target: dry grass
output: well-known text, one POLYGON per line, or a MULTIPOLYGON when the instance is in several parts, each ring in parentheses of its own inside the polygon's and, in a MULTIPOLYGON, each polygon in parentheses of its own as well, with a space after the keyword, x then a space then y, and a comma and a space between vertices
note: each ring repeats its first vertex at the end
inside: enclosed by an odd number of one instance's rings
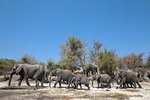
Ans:
POLYGON ((130 95, 130 97, 144 97, 141 95, 130 95))
POLYGON ((119 99, 129 99, 129 96, 125 94, 119 93, 111 93, 108 95, 107 93, 106 97, 114 98, 119 99))
POLYGON ((140 90, 134 89, 126 89, 123 91, 134 92, 140 92, 140 90))
POLYGON ((125 94, 121 93, 98 93, 94 95, 91 95, 91 97, 102 98, 107 98, 120 99, 129 99, 129 96, 125 94))

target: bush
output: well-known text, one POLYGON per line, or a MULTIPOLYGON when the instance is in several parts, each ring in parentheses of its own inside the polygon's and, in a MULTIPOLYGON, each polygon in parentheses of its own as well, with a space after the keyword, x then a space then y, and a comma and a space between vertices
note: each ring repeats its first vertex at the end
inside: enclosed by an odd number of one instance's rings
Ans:
POLYGON ((0 59, 0 75, 5 74, 7 74, 10 70, 11 72, 12 67, 17 63, 15 60, 11 59, 10 60, 8 59, 0 59))

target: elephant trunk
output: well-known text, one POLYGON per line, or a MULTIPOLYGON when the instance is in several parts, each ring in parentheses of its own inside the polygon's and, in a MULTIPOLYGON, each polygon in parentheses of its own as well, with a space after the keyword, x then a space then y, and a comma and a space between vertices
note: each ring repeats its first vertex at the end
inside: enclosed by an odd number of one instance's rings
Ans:
POLYGON ((8 86, 11 86, 11 81, 14 73, 12 72, 11 71, 9 79, 8 86))
POLYGON ((93 82, 94 80, 92 78, 92 87, 94 87, 93 82))

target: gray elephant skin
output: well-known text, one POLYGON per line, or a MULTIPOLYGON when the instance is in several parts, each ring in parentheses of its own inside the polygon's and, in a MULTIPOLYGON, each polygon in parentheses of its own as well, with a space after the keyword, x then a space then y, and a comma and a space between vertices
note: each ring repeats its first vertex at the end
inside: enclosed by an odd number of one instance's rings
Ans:
POLYGON ((88 90, 90 90, 89 84, 90 82, 90 78, 85 76, 75 76, 74 78, 73 76, 72 83, 74 83, 75 87, 75 89, 78 89, 78 86, 79 84, 81 89, 82 89, 82 86, 81 85, 84 84, 87 88, 88 86, 88 90))
POLYGON ((104 88, 105 87, 111 88, 111 77, 107 74, 97 74, 99 75, 94 75, 92 78, 92 85, 94 88, 93 83, 93 81, 96 80, 97 81, 98 89, 100 87, 104 88), (101 86, 98 85, 102 84, 101 85, 101 86))
POLYGON ((72 74, 72 71, 68 70, 56 69, 57 70, 53 70, 50 75, 49 81, 49 85, 51 88, 51 78, 52 76, 56 76, 57 78, 56 82, 54 83, 54 87, 56 87, 57 83, 59 83, 59 87, 61 87, 61 85, 62 81, 68 83, 68 88, 70 88, 71 83, 72 85, 71 81, 72 83, 72 78, 75 76, 73 72, 72 74))
POLYGON ((84 67, 83 70, 83 74, 88 77, 89 75, 90 77, 90 71, 92 75, 96 75, 94 74, 98 73, 98 71, 97 67, 90 67, 92 68, 88 67, 84 67))
POLYGON ((43 86, 43 82, 46 74, 44 66, 38 65, 23 64, 18 64, 16 65, 15 65, 10 73, 9 82, 8 81, 8 86, 11 86, 11 81, 14 74, 19 74, 20 76, 18 84, 18 86, 20 86, 24 78, 25 80, 27 85, 30 86, 29 79, 28 78, 35 80, 36 84, 36 88, 38 85, 38 81, 42 82, 41 83, 41 86, 43 86))
POLYGON ((128 71, 123 71, 125 70, 117 72, 116 79, 117 79, 117 83, 118 83, 118 79, 120 79, 120 88, 125 87, 123 85, 127 84, 131 84, 131 87, 133 84, 134 88, 136 88, 136 84, 140 87, 138 88, 142 88, 140 84, 139 83, 138 78, 136 74, 137 73, 135 73, 131 71, 130 72, 128 71))

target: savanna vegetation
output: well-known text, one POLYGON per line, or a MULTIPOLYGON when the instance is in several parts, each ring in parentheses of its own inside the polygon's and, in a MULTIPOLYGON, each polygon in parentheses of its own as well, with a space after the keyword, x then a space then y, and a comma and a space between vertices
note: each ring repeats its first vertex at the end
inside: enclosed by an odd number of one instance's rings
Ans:
POLYGON ((61 59, 60 61, 56 62, 51 58, 46 63, 38 61, 36 58, 27 54, 20 58, 20 60, 18 61, 11 59, 1 58, 0 61, 0 74, 7 74, 15 64, 21 63, 34 64, 39 64, 43 66, 47 67, 47 69, 51 71, 52 70, 57 68, 64 69, 68 69, 73 71, 82 69, 84 67, 88 67, 86 66, 92 67, 97 66, 102 71, 106 73, 109 73, 119 68, 134 68, 141 67, 150 68, 150 53, 146 61, 142 60, 146 58, 143 58, 143 56, 145 54, 141 53, 139 54, 131 53, 123 57, 120 57, 113 49, 111 50, 107 48, 104 48, 103 44, 102 42, 98 40, 94 40, 93 43, 93 45, 89 48, 88 42, 86 42, 78 38, 78 37, 71 36, 65 41, 64 41, 60 47, 61 51, 60 53, 61 59))

